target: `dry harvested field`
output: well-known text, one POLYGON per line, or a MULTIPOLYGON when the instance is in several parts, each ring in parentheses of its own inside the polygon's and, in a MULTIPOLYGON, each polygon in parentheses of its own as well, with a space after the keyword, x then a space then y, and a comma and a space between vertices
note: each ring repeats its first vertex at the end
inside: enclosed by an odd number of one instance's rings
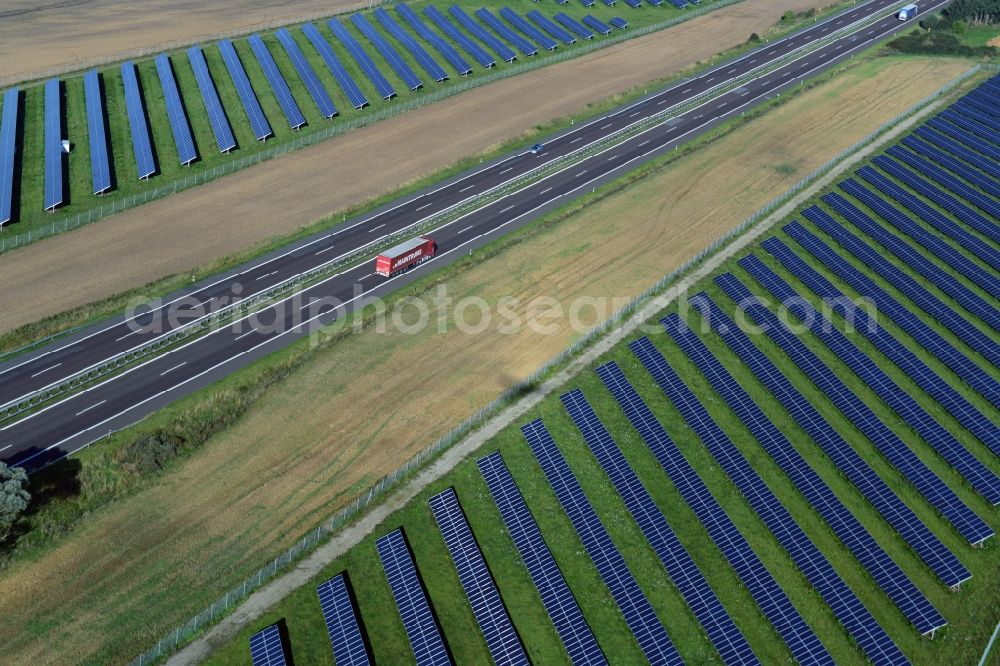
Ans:
POLYGON ((753 32, 762 32, 775 24, 786 9, 804 10, 819 4, 814 0, 747 0, 661 32, 622 43, 589 55, 485 86, 255 167, 84 228, 8 254, 0 264, 0 330, 8 330, 212 261, 392 190, 530 130, 533 126, 577 112, 587 105, 669 75, 744 41, 753 32))
MULTIPOLYGON (((0 662, 54 663, 68 661, 110 662, 129 658, 300 536, 368 483, 390 470, 565 347, 576 335, 563 318, 546 335, 524 328, 515 334, 500 334, 495 325, 474 336, 450 326, 413 335, 372 330, 337 343, 259 402, 246 418, 144 492, 99 510, 61 544, 33 561, 16 564, 1 577, 0 662)), ((938 59, 885 59, 863 65, 796 98, 694 154, 462 274, 446 285, 451 297, 477 296, 494 306, 504 295, 520 299, 514 311, 524 317, 527 301, 548 296, 564 306, 579 298, 627 300, 674 268, 831 156, 968 68, 967 62, 938 59)), ((593 310, 584 309, 583 320, 594 323, 593 310)))
POLYGON ((88 0, 50 1, 13 0, 0 6, 0 79, 37 73, 49 68, 113 56, 136 49, 144 49, 175 42, 190 43, 222 33, 247 29, 260 24, 289 21, 308 16, 331 14, 370 4, 361 0, 213 0, 147 0, 140 5, 122 0, 88 0))

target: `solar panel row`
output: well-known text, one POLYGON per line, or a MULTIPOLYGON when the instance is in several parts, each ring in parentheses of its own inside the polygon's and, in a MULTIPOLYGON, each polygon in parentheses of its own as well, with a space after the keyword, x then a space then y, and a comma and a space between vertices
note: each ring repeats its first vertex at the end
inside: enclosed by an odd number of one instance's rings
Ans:
POLYGON ((236 142, 226 114, 219 97, 200 46, 196 45, 188 49, 187 54, 205 105, 209 121, 220 151, 224 153, 236 147, 236 142))
MULTIPOLYGON (((452 23, 433 5, 429 5, 423 9, 423 13, 443 32, 456 43, 482 67, 489 68, 495 65, 496 59, 452 23)), ((402 12, 404 7, 409 10, 407 5, 400 3, 398 10, 402 12)))
POLYGON ((583 22, 588 26, 601 35, 606 35, 613 31, 611 27, 592 15, 588 14, 583 17, 583 22))
POLYGON ((2 115, 0 122, 0 226, 9 222, 13 215, 13 186, 18 130, 20 93, 17 88, 11 88, 5 92, 3 100, 2 115))
POLYGON ((455 70, 459 75, 466 75, 472 73, 472 68, 453 46, 435 32, 407 5, 399 2, 395 9, 419 36, 429 43, 455 70))
POLYGON ((395 96, 396 92, 358 41, 337 19, 328 19, 327 24, 333 34, 348 51, 381 96, 387 100, 395 96))
MULTIPOLYGON (((942 167, 983 191, 997 197, 1000 192, 1000 187, 995 179, 985 174, 973 167, 963 163, 958 159, 914 135, 904 137, 900 145, 891 147, 887 152, 892 155, 899 157, 906 152, 901 146, 905 146, 916 154, 910 159, 917 163, 919 157, 928 158, 942 167)), ((975 193, 975 202, 978 207, 980 201, 990 203, 989 208, 1000 205, 994 201, 983 198, 986 196, 967 186, 961 193, 965 197, 975 193)))
POLYGON ((941 113, 939 116, 955 126, 963 128, 971 134, 994 144, 1000 145, 1000 122, 966 107, 961 107, 956 104, 941 113))
POLYGON ((457 499, 454 489, 450 488, 430 498, 429 503, 459 577, 464 592, 486 642, 489 651, 495 664, 529 664, 522 644, 511 622, 498 590, 457 499))
POLYGON ((576 666, 601 666, 608 663, 597 643, 540 532, 508 470, 498 451, 477 460, 477 464, 520 558, 540 595, 542 603, 555 628, 572 663, 576 666))
MULTIPOLYGON (((449 12, 464 28, 494 51, 498 57, 505 61, 510 62, 516 59, 516 53, 504 43, 476 22, 459 6, 454 5, 449 8, 449 12)), ((428 8, 424 11, 431 15, 430 8, 428 8)))
MULTIPOLYGON (((886 153, 904 163, 951 192, 960 196, 995 219, 1000 218, 1000 205, 996 201, 949 172, 938 167, 922 157, 906 150, 900 145, 889 147, 886 153)), ((932 149, 927 144, 923 144, 929 149, 932 149)), ((957 162, 950 158, 951 162, 957 162)))
POLYGON ((286 656, 278 625, 274 624, 267 627, 251 636, 249 640, 251 661, 253 666, 286 666, 286 656))
POLYGON ((321 114, 325 118, 331 118, 338 113, 328 93, 322 84, 314 70, 291 33, 286 28, 279 28, 275 34, 292 63, 298 74, 321 114))
MULTIPOLYGON (((798 613, 744 537, 723 510, 700 477, 683 455, 615 362, 611 362, 597 368, 596 372, 670 479, 749 591, 765 615, 788 646, 796 660, 801 664, 830 664, 833 659, 798 613)), ((689 577, 679 588, 700 621, 710 626, 716 624, 714 612, 705 620, 699 616, 710 608, 699 597, 712 592, 699 589, 698 579, 689 577)))
POLYGON ((1000 150, 989 142, 994 138, 988 135, 985 140, 976 135, 980 133, 996 133, 984 127, 978 126, 982 129, 976 130, 977 124, 966 121, 958 115, 957 122, 946 122, 944 118, 945 111, 940 117, 930 118, 925 125, 931 127, 968 148, 989 160, 989 170, 984 169, 989 173, 997 171, 993 165, 1000 161, 1000 150), (973 130, 968 130, 964 127, 959 126, 958 122, 973 127, 973 130))
POLYGON ((186 165, 198 158, 186 112, 176 82, 168 54, 162 53, 155 58, 155 63, 163 94, 168 118, 178 155, 179 160, 182 165, 186 165))
MULTIPOLYGON (((521 426, 521 431, 598 572, 624 616, 627 625, 639 644, 647 661, 651 664, 679 664, 683 663, 648 599, 636 582, 630 570, 614 544, 555 443, 541 421, 537 420, 521 426)), ((676 554, 681 547, 659 511, 644 492, 644 501, 636 494, 637 488, 622 496, 632 515, 639 523, 654 549, 659 555, 665 544, 668 557, 660 556, 665 566, 676 558, 676 554), (666 545, 668 539, 675 543, 666 545)))
POLYGON ((485 7, 483 7, 475 11, 475 16, 485 23, 507 42, 511 44, 524 55, 529 56, 537 55, 537 48, 531 43, 516 33, 485 7))
POLYGON ((248 37, 248 42, 263 72, 269 83, 282 110, 292 129, 297 129, 306 124, 305 119, 274 59, 268 48, 259 34, 254 34, 248 37))
POLYGON ((554 18, 561 24, 580 37, 586 40, 592 39, 594 36, 593 32, 592 32, 583 25, 565 13, 561 12, 554 15, 554 18))
POLYGON ((613 17, 607 22, 611 25, 616 28, 623 30, 629 26, 627 21, 620 17, 613 17))
POLYGON ((530 40, 532 40, 546 50, 553 50, 557 48, 558 43, 544 34, 544 33, 508 7, 502 7, 499 14, 530 40))
POLYGON ((929 157, 991 194, 997 197, 1000 187, 995 180, 1000 177, 1000 168, 995 163, 925 125, 916 128, 913 135, 903 140, 904 144, 929 157), (920 137, 940 150, 931 149, 929 144, 926 148, 914 137, 920 137), (959 158, 967 164, 957 161, 955 157, 959 158))
POLYGON ((849 306, 849 299, 828 280, 777 238, 772 237, 763 243, 763 248, 780 260, 784 267, 811 289, 848 322, 852 330, 865 337, 953 416, 968 430, 1000 456, 1000 430, 991 423, 990 419, 967 401, 961 394, 934 372, 916 355, 878 324, 875 317, 869 317, 863 309, 849 306))
POLYGON ((401 529, 398 529, 376 540, 376 548, 404 626, 417 666, 447 665, 452 664, 422 585, 418 577, 416 568, 401 529))
POLYGON ((87 72, 84 77, 85 102, 88 119, 88 134, 91 162, 93 194, 100 194, 110 189, 112 184, 108 148, 108 140, 100 75, 95 68, 87 72))
POLYGON ((956 557, 875 472, 818 411, 791 383, 786 376, 703 291, 690 300, 710 327, 741 360, 793 418, 882 516, 939 578, 946 585, 954 587, 971 578, 971 574, 956 557))
POLYGON ((230 40, 222 40, 217 44, 235 87, 253 132, 257 140, 264 140, 273 134, 272 128, 266 118, 240 59, 230 40))
POLYGON ((824 556, 778 500, 738 449, 732 443, 662 355, 646 337, 630 343, 629 347, 664 392, 750 505, 871 661, 877 664, 908 664, 904 655, 850 588, 843 581, 824 556))
MULTIPOLYGON (((962 380, 994 404, 1000 399, 1000 384, 921 319, 880 287, 869 277, 853 266, 821 240, 796 222, 785 227, 785 231, 819 261, 862 296, 871 300, 881 315, 885 315, 934 356, 942 361, 962 380)), ((769 244, 766 249, 772 249, 769 244)))
POLYGON ((896 563, 889 556, 814 470, 810 467, 785 436, 772 422, 698 337, 676 313, 660 321, 673 339, 750 432, 842 542, 910 622, 922 634, 928 634, 945 625, 945 620, 896 563))
POLYGON ((547 17, 537 10, 531 10, 525 15, 540 28, 556 39, 568 45, 576 42, 576 38, 571 34, 559 26, 547 17))
POLYGON ((343 92, 355 109, 361 109, 368 105, 368 100, 336 55, 331 46, 312 23, 306 23, 301 26, 302 31, 326 64, 343 92))
POLYGON ((324 582, 317 586, 317 593, 330 640, 334 660, 337 666, 366 666, 371 662, 358 621, 356 611, 348 589, 345 574, 341 574, 324 582))
POLYGON ((364 14, 356 13, 350 18, 353 24, 369 41, 376 49, 404 83, 411 91, 421 88, 423 84, 398 52, 375 28, 364 14))
POLYGON ((127 61, 121 65, 121 71, 125 93, 126 110, 129 119, 134 155, 136 163, 138 176, 141 180, 155 174, 155 162, 153 156, 148 123, 145 112, 141 90, 138 82, 136 69, 132 61, 127 61))
POLYGON ((868 405, 855 394, 791 331, 769 310, 761 304, 739 280, 727 273, 714 279, 729 298, 740 304, 741 309, 756 325, 764 327, 766 333, 798 367, 869 440, 876 448, 971 544, 978 544, 993 535, 992 529, 977 515, 887 426, 878 418, 868 405))
POLYGON ((64 183, 62 139, 62 94, 61 83, 58 78, 48 79, 45 85, 44 128, 45 161, 44 180, 44 209, 49 212, 63 203, 64 183))
POLYGON ((960 338, 963 342, 973 348, 995 365, 1000 366, 1000 346, 982 331, 929 291, 907 273, 890 262, 880 253, 856 236, 848 231, 820 208, 813 206, 803 212, 804 216, 853 255, 960 338))
POLYGON ((410 34, 382 7, 375 8, 374 15, 384 29, 397 39, 431 78, 435 81, 440 82, 449 78, 446 72, 410 34))

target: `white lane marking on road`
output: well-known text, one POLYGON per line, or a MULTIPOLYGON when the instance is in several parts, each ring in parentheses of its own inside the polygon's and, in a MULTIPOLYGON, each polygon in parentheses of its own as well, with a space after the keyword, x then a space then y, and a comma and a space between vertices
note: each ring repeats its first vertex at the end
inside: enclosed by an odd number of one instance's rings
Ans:
POLYGON ((514 167, 509 167, 499 172, 501 175, 514 169, 512 168, 514 167))
POLYGON ((726 106, 728 104, 724 101, 717 105, 717 108, 722 108, 726 106))
POLYGON ((459 234, 466 232, 473 228, 474 225, 471 225, 457 232, 459 234))
POLYGON ((576 175, 575 177, 579 177, 582 176, 587 173, 588 170, 585 169, 577 174, 576 175))
POLYGON ((689 92, 693 89, 692 88, 688 88, 682 91, 681 90, 682 94, 684 94, 689 92))
POLYGON ((108 400, 101 400, 101 401, 84 409, 76 414, 75 416, 79 416, 89 411, 106 403, 108 400))
POLYGON ((644 146, 650 142, 650 140, 646 140, 644 141, 637 146, 640 147, 644 146))
POLYGON ((612 124, 610 123, 605 125, 598 129, 602 130, 606 129, 612 126, 612 124))
POLYGON ((662 105, 666 103, 668 101, 665 99, 658 101, 658 105, 662 105))
POLYGON ((502 213, 506 212, 514 208, 515 206, 516 205, 512 205, 498 212, 502 213))
POLYGON ((749 63, 746 64, 753 64, 758 60, 754 59, 747 62, 749 63))
POLYGON ((473 184, 459 190, 459 193, 462 193, 469 190, 474 188, 475 186, 475 184, 473 184))
POLYGON ((627 117, 631 118, 636 116, 639 115, 639 112, 636 112, 627 117))
POLYGON ((371 233, 386 226, 386 224, 381 224, 369 230, 369 233, 371 233))
POLYGON ((162 377, 163 376, 187 364, 187 361, 184 361, 160 373, 162 377))
POLYGON ((426 204, 415 209, 415 212, 419 212, 419 211, 429 207, 434 203, 430 202, 426 204))
POLYGON ((571 141, 570 143, 572 144, 577 142, 583 139, 583 137, 577 137, 577 138, 571 141))
POLYGON ((276 274, 279 271, 273 271, 273 272, 260 276, 256 278, 256 281, 270 277, 276 274))
POLYGON ((11 448, 12 445, 8 445, 1 448, 0 447, 0 452, 2 452, 7 449, 10 448, 11 448))
POLYGON ((130 332, 116 339, 115 342, 118 342, 125 339, 125 338, 129 337, 137 332, 138 331, 130 331, 130 332))
POLYGON ((316 255, 318 255, 327 252, 331 250, 336 246, 332 245, 328 246, 330 247, 325 248, 314 253, 316 255))
POLYGON ((235 338, 235 342, 236 341, 240 340, 250 335, 256 331, 252 330, 239 336, 235 338))
POLYGON ((619 155, 617 154, 613 154, 607 158, 607 161, 611 161, 619 157, 619 155))
POLYGON ((34 378, 51 370, 62 365, 61 362, 46 368, 34 374, 30 375, 30 378, 34 378))

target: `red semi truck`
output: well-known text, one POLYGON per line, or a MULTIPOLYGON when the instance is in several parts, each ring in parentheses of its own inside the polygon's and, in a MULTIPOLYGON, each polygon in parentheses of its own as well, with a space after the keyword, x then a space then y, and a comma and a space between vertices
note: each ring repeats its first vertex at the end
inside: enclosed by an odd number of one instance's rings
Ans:
POLYGON ((433 257, 436 251, 436 244, 432 239, 425 237, 417 237, 389 249, 377 256, 375 272, 380 275, 390 277, 433 257))

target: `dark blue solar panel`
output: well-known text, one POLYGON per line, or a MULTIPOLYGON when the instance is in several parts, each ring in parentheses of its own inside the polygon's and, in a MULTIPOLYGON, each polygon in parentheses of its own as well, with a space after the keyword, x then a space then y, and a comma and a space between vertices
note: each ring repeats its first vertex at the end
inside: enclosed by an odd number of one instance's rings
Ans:
POLYGON ((975 136, 1000 146, 1000 120, 989 117, 979 113, 973 109, 954 105, 941 113, 940 117, 952 124, 965 130, 975 136))
MULTIPOLYGON (((459 75, 466 75, 472 72, 472 68, 468 63, 451 44, 442 38, 435 32, 407 5, 403 3, 398 3, 395 9, 419 36, 430 44, 455 70, 459 75)), ((487 56, 487 61, 491 60, 487 56)))
POLYGON ((221 152, 227 152, 237 146, 227 117, 219 97, 200 46, 196 45, 188 49, 187 54, 204 102, 210 123, 218 146, 221 152))
POLYGON ((984 104, 978 101, 972 96, 967 96, 956 102, 955 107, 964 114, 971 112, 978 114, 972 117, 987 119, 987 122, 992 125, 1000 120, 1000 116, 995 109, 988 104, 984 104))
POLYGON ((330 118, 338 113, 333 103, 314 70, 302 52, 298 44, 291 33, 286 28, 279 28, 275 33, 296 70, 299 76, 323 117, 330 118))
POLYGON ((900 440, 898 436, 876 416, 869 406, 850 389, 792 332, 772 313, 760 303, 739 280, 729 273, 716 278, 715 282, 736 302, 755 324, 763 326, 766 333, 789 357, 800 369, 875 446, 882 454, 970 543, 977 544, 992 536, 993 530, 978 516, 900 440))
MULTIPOLYGON (((995 179, 963 162, 915 136, 911 135, 904 138, 901 143, 915 153, 907 163, 918 164, 921 156, 929 158, 949 171, 969 183, 994 196, 1000 194, 1000 187, 995 179)), ((975 194, 974 202, 978 207, 986 196, 967 186, 960 192, 965 198, 975 194)), ((901 159, 906 152, 902 147, 897 145, 890 148, 887 153, 901 159)), ((991 203, 986 212, 1000 205, 996 201, 986 198, 991 203)), ((958 191, 955 187, 950 185, 951 189, 958 191)), ((937 175, 931 174, 935 179, 937 175)))
POLYGON ((960 100, 963 105, 974 109, 986 115, 994 117, 999 117, 994 106, 995 101, 974 92, 964 97, 960 100))
POLYGON ((341 574, 317 586, 317 593, 330 640, 333 656, 337 666, 367 666, 370 660, 344 574, 341 574))
MULTIPOLYGON (((649 664, 683 664, 663 626, 586 497, 564 458, 540 420, 536 420, 520 427, 523 434, 588 554, 619 607, 629 628, 637 640, 649 664)), ((666 558, 661 554, 661 561, 675 561, 676 553, 682 548, 660 512, 646 494, 644 503, 636 493, 641 492, 636 488, 623 497, 647 538, 655 537, 650 543, 656 551, 669 553, 666 558)), ((749 663, 757 663, 752 653, 747 649, 749 663)))
POLYGON ((785 436, 772 422, 698 337, 676 313, 660 321, 673 339, 777 464, 816 511, 868 572, 883 591, 921 634, 930 633, 946 624, 943 617, 890 557, 815 471, 810 467, 785 436))
POLYGON ((587 40, 592 39, 594 35, 590 30, 570 16, 563 12, 558 12, 554 17, 558 22, 580 37, 587 40))
MULTIPOLYGON (((659 422, 616 364, 612 362, 599 367, 596 372, 689 506, 695 513, 713 541, 725 557, 800 664, 824 664, 832 662, 832 658, 796 610, 739 531, 722 509, 698 474, 687 461, 659 422)), ((709 608, 698 598, 703 592, 689 579, 678 586, 704 627, 716 623, 714 614, 707 620, 700 618, 709 608)))
MULTIPOLYGON (((846 365, 965 479, 992 504, 1000 504, 1000 480, 980 461, 968 452, 949 431, 923 409, 909 393, 904 391, 866 354, 858 349, 844 334, 833 326, 826 317, 820 314, 780 277, 753 254, 740 260, 739 264, 757 280, 826 345, 846 365)), ((862 326, 868 323, 865 313, 859 312, 853 325, 862 326)), ((936 375, 928 370, 927 382, 941 381, 936 375)))
POLYGON ((1000 243, 1000 226, 993 223, 949 193, 944 191, 918 176, 898 162, 885 156, 878 156, 873 159, 873 163, 884 171, 935 203, 972 228, 995 241, 1000 243))
POLYGON ((928 151, 912 136, 905 138, 903 143, 917 151, 927 155, 996 197, 1000 191, 1000 187, 996 183, 996 179, 1000 178, 1000 169, 995 162, 967 148, 939 132, 927 126, 922 126, 913 131, 915 135, 941 149, 943 151, 928 151), (944 155, 957 157, 972 166, 973 169, 960 162, 942 159, 939 155, 944 155))
POLYGON ((5 92, 3 100, 2 115, 0 122, 0 226, 7 223, 12 219, 13 201, 13 188, 16 146, 17 144, 19 113, 19 99, 20 94, 18 88, 11 88, 5 92))
POLYGON ((611 25, 616 28, 623 30, 628 27, 628 22, 620 17, 613 17, 607 22, 611 25))
POLYGON ((482 7, 474 13, 476 16, 490 27, 501 37, 511 44, 524 55, 531 56, 537 54, 537 48, 527 40, 517 34, 486 8, 482 7))
POLYGON ((457 499, 454 489, 450 488, 430 498, 429 503, 459 577, 464 592, 483 635, 495 664, 529 664, 522 644, 515 630, 484 559, 457 499))
POLYGON ((540 595, 544 608, 552 621, 572 663, 576 666, 600 666, 607 663, 578 605, 542 537, 541 533, 502 459, 499 452, 494 452, 476 461, 478 466, 517 550, 518 554, 540 595))
POLYGON ((155 173, 155 165, 153 157, 148 123, 135 67, 132 61, 127 61, 121 65, 121 70, 125 95, 126 108, 129 121, 138 177, 144 179, 155 173))
POLYGON ((52 210, 60 205, 63 201, 63 172, 62 129, 62 99, 61 84, 58 78, 48 79, 45 85, 45 105, 44 112, 45 126, 44 137, 45 153, 44 210, 52 210))
POLYGON ((272 135, 272 129, 265 116, 240 59, 231 42, 227 40, 221 40, 218 44, 219 49, 241 101, 255 137, 259 140, 263 140, 272 135))
MULTIPOLYGON (((1000 298, 1000 279, 977 262, 971 260, 940 237, 927 230, 904 214, 896 207, 872 192, 853 179, 849 179, 839 184, 842 189, 878 214, 890 225, 916 242, 920 246, 934 255, 944 264, 965 277, 996 298, 1000 298)), ((876 230, 872 237, 882 244, 889 243, 892 247, 892 252, 908 263, 911 255, 920 260, 919 272, 926 277, 925 273, 946 273, 933 262, 928 261, 904 241, 899 241, 886 231, 876 230)), ((957 281, 950 275, 946 274, 952 289, 957 281)), ((936 276, 932 281, 937 282, 936 276)))
POLYGON ((525 15, 540 28, 556 39, 568 45, 576 42, 576 38, 570 33, 562 28, 547 17, 537 10, 531 10, 525 15))
MULTIPOLYGON (((456 5, 449 7, 449 12, 464 28, 494 51, 502 60, 510 62, 516 59, 516 53, 509 47, 476 22, 461 8, 456 5)), ((431 16, 429 7, 426 11, 431 16)))
POLYGON ((376 540, 376 548, 403 623, 417 666, 432 666, 452 664, 422 585, 419 580, 416 568, 401 529, 398 529, 376 540))
MULTIPOLYGON (((1000 205, 995 200, 984 194, 961 179, 956 177, 947 171, 936 166, 929 161, 897 145, 889 148, 887 154, 903 162, 916 170, 924 176, 933 180, 945 188, 965 199, 988 214, 996 218, 1000 217, 1000 205)), ((952 158, 946 158, 951 162, 957 162, 952 158)), ((924 144, 929 149, 933 148, 924 144)), ((939 155, 941 151, 936 151, 939 155)))
POLYGON ((553 50, 557 47, 558 43, 546 35, 541 31, 518 14, 508 7, 502 7, 499 14, 518 30, 546 50, 553 50))
MULTIPOLYGON (((428 5, 423 9, 423 13, 441 30, 454 41, 482 67, 489 68, 496 64, 495 58, 455 26, 434 6, 428 5)), ((400 4, 400 12, 407 5, 400 4)))
POLYGON ((88 121, 88 135, 91 161, 93 194, 100 194, 111 188, 111 177, 108 150, 107 129, 105 121, 104 105, 102 93, 100 75, 95 68, 87 72, 84 77, 85 99, 88 121))
POLYGON ((355 37, 337 19, 328 19, 327 24, 333 34, 348 51, 382 97, 388 100, 395 96, 396 92, 355 37))
POLYGON ((312 23, 306 23, 301 27, 302 31, 325 62, 344 94, 355 109, 360 109, 368 105, 368 100, 336 55, 329 43, 312 23))
POLYGON ((257 34, 253 34, 248 38, 248 42, 269 83, 282 110, 293 130, 305 125, 305 119, 298 105, 294 99, 283 76, 277 66, 268 48, 261 37, 257 34))
POLYGON ((601 35, 606 35, 613 31, 611 27, 592 15, 588 14, 583 17, 583 22, 588 26, 601 35))
POLYGON ((819 296, 836 312, 847 319, 851 328, 870 340, 876 348, 888 357, 919 386, 939 403, 967 429, 1000 456, 1000 431, 990 420, 971 404, 957 391, 934 372, 915 354, 897 340, 862 309, 849 306, 849 299, 829 281, 778 239, 772 237, 762 244, 763 248, 780 260, 784 266, 819 296))
POLYGON ((632 8, 637 8, 641 6, 642 2, 642 0, 624 0, 624 2, 632 8))
POLYGON ((867 609, 845 583, 759 476, 740 451, 736 448, 698 400, 647 337, 631 342, 629 347, 651 375, 757 514, 871 661, 878 664, 904 664, 909 662, 867 609))
MULTIPOLYGON (((580 0, 581 3, 584 7, 589 8, 594 6, 595 2, 595 0, 580 0)), ((568 4, 565 2, 561 2, 558 4, 568 4)))
MULTIPOLYGON (((982 169, 989 173, 996 172, 995 164, 1000 161, 1000 149, 990 143, 993 137, 989 137, 985 140, 977 136, 975 132, 969 131, 953 122, 946 122, 943 117, 934 117, 927 122, 928 126, 975 151, 989 161, 989 169, 982 169)), ((966 121, 962 117, 953 115, 959 123, 966 124, 976 128, 976 124, 966 121)), ((983 133, 991 132, 985 128, 981 128, 983 133)))
POLYGON ((829 235, 850 253, 895 287, 925 311, 950 329, 964 342, 987 358, 993 365, 1000 365, 1000 346, 987 335, 930 292, 904 271, 891 263, 879 252, 847 230, 820 208, 813 206, 803 212, 803 215, 829 235))
POLYGON ((750 338, 703 292, 691 299, 691 304, 698 309, 702 317, 758 379, 843 473, 938 577, 946 585, 953 587, 971 578, 971 574, 958 559, 891 489, 788 380, 767 356, 751 342, 750 338))
POLYGON ((947 236, 991 266, 1000 266, 1000 252, 991 245, 949 218, 930 205, 869 166, 865 166, 856 173, 883 194, 891 198, 908 209, 939 232, 947 236))
POLYGON ((372 44, 410 90, 415 90, 422 87, 422 83, 413 71, 394 47, 377 31, 364 14, 356 13, 350 18, 353 24, 372 44))
POLYGON ((432 79, 438 82, 446 80, 448 76, 444 69, 436 62, 417 40, 398 23, 385 9, 379 7, 374 10, 375 17, 386 31, 404 46, 409 53, 432 79))
POLYGON ((252 666, 286 666, 286 657, 279 630, 277 625, 271 625, 252 635, 249 640, 252 666))
POLYGON ((928 325, 880 287, 869 277, 849 263, 820 239, 796 222, 786 226, 784 230, 818 260, 865 298, 870 299, 881 315, 886 316, 928 351, 947 365, 962 380, 994 404, 1000 402, 1000 384, 928 325))
POLYGON ((184 106, 177 86, 169 57, 164 52, 155 58, 156 68, 163 92, 166 109, 180 163, 186 165, 198 158, 184 106))

